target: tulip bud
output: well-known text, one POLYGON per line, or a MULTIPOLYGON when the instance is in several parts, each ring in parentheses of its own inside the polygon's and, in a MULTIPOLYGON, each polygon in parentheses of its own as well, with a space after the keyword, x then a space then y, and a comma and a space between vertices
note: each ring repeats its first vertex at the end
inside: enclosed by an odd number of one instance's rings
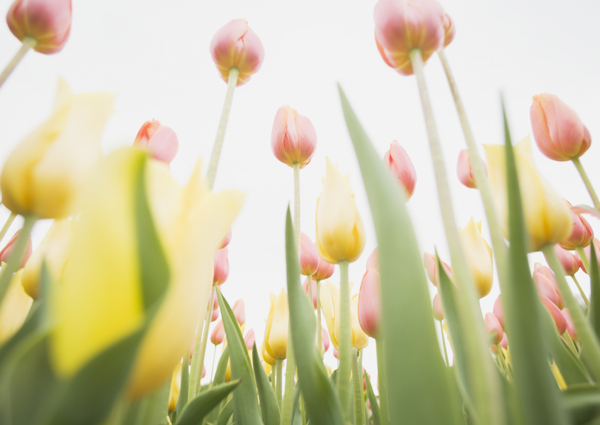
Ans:
POLYGON ((487 295, 491 291, 493 280, 493 260, 492 249, 481 235, 480 222, 476 224, 472 217, 469 222, 460 232, 460 238, 463 251, 479 296, 481 298, 487 295))
POLYGON ((316 132, 310 120, 306 117, 297 113, 297 111, 288 105, 279 108, 275 116, 271 136, 271 146, 274 156, 281 162, 291 167, 295 163, 299 163, 301 168, 307 165, 310 161, 316 148, 317 138, 316 132))
POLYGON ((555 245, 554 250, 567 276, 573 276, 580 269, 581 265, 581 261, 579 257, 568 251, 564 249, 559 245, 555 245))
POLYGON ((319 265, 316 272, 313 275, 313 279, 317 281, 325 280, 330 278, 333 274, 335 270, 335 266, 321 257, 319 259, 319 265))
POLYGON ((547 299, 551 301, 560 309, 564 308, 564 303, 560 294, 560 293, 549 278, 544 275, 540 273, 534 273, 533 278, 535 284, 538 291, 539 296, 547 299))
POLYGON ((338 167, 327 158, 327 172, 323 180, 323 191, 317 200, 316 225, 316 234, 317 246, 320 254, 327 262, 334 263, 345 261, 354 262, 362 253, 366 240, 365 228, 356 206, 354 195, 349 183, 349 174, 343 175, 339 172, 338 167))
POLYGON ((577 158, 584 154, 591 145, 591 137, 589 132, 582 122, 577 113, 563 102, 555 95, 545 93, 534 96, 530 112, 531 123, 535 140, 541 152, 549 158, 558 161, 565 161, 577 158))
POLYGON ((230 229, 222 241, 219 247, 219 249, 222 249, 228 246, 231 240, 232 236, 232 230, 230 229))
POLYGON ((554 274, 550 268, 537 262, 534 265, 534 280, 535 278, 535 274, 541 274, 548 278, 557 291, 559 291, 558 283, 557 282, 554 274))
POLYGON ((7 14, 7 21, 9 28, 15 37, 22 41, 27 37, 32 38, 37 41, 33 49, 41 53, 48 54, 56 53, 61 50, 68 39, 70 31, 72 14, 72 7, 71 0, 55 0, 51 1, 43 0, 16 0, 11 6, 7 14))
POLYGON ((334 346, 333 352, 334 358, 339 359, 339 352, 334 346))
MULTIPOLYGON (((593 239, 593 243, 596 255, 599 264, 600 266, 600 241, 599 239, 594 237, 593 239)), ((591 244, 584 248, 584 251, 588 259, 591 261, 591 244)), ((585 273, 589 273, 588 272, 583 264, 580 259, 580 261, 581 267, 585 273)))
POLYGON ((300 240, 300 256, 301 274, 307 276, 311 276, 317 271, 319 264, 319 255, 316 247, 307 235, 302 232, 300 240))
POLYGON ((244 325, 246 320, 245 313, 245 305, 243 299, 238 299, 234 304, 232 308, 232 310, 237 321, 240 326, 244 325))
POLYGON ((147 150, 154 159, 170 164, 178 152, 179 144, 177 136, 171 128, 161 125, 159 121, 153 119, 144 123, 140 129, 134 141, 134 146, 138 146, 147 150))
POLYGON ((322 335, 322 350, 323 354, 327 352, 331 344, 329 336, 327 331, 322 327, 321 329, 322 335))
MULTIPOLYGON (((593 229, 587 220, 580 214, 575 213, 571 208, 571 217, 573 224, 573 229, 570 236, 564 241, 560 242, 560 246, 567 250, 574 250, 578 247, 587 247, 590 243, 594 235, 593 229)), ((570 208, 572 207, 570 203, 566 201, 570 208)))
POLYGON ((287 294, 282 288, 277 298, 271 297, 271 306, 265 331, 266 349, 267 353, 273 358, 278 359, 285 359, 287 352, 287 342, 289 318, 289 314, 287 294))
POLYGON ((503 329, 499 321, 496 316, 492 313, 488 312, 485 316, 485 324, 487 332, 490 336, 494 335, 493 344, 496 345, 502 341, 503 337, 503 329))
POLYGON ((255 333, 253 329, 250 329, 246 334, 244 337, 244 341, 247 349, 252 350, 255 343, 255 333))
POLYGON ((561 310, 550 300, 540 295, 540 299, 542 303, 546 308, 551 315, 556 325, 558 331, 560 335, 564 334, 567 328, 566 320, 562 314, 561 310))
POLYGON ((218 307, 214 309, 213 309, 211 317, 211 322, 213 322, 217 320, 219 316, 219 312, 218 307))
MULTIPOLYGON (((459 180, 462 184, 468 188, 476 188, 475 180, 469 155, 467 149, 462 149, 459 154, 457 165, 457 175, 459 180)), ((485 170, 487 171, 487 165, 482 161, 485 170)))
POLYGON ((378 248, 376 247, 372 252, 370 255, 367 260, 366 267, 367 269, 371 269, 379 271, 379 265, 378 248))
POLYGON ((218 322, 211 335, 211 343, 215 345, 219 345, 222 344, 225 338, 225 334, 223 322, 222 320, 218 322))
MULTIPOLYGON (((314 310, 315 309, 317 308, 317 285, 315 280, 311 279, 312 294, 314 310)), ((303 285, 303 287, 306 293, 310 296, 308 285, 308 279, 306 279, 303 285)))
POLYGON ((228 248, 224 248, 216 251, 214 261, 214 267, 213 284, 218 285, 224 284, 228 277, 229 271, 228 252, 228 248))
POLYGON ((444 318, 444 316, 441 303, 441 299, 439 295, 439 293, 437 293, 434 297, 432 302, 433 314, 435 320, 442 321, 444 318))
POLYGON ((574 324, 569 312, 567 308, 566 308, 562 310, 562 314, 565 320, 567 326, 567 330, 570 336, 573 340, 578 340, 578 338, 574 324))
POLYGON ((368 269, 362 279, 361 286, 359 291, 358 306, 358 318, 363 331, 369 336, 373 338, 377 337, 381 315, 380 275, 378 271, 373 269, 368 269))
POLYGON ((504 321, 502 304, 501 299, 501 295, 498 295, 498 296, 494 303, 492 311, 494 315, 498 320, 501 326, 504 328, 504 321))
POLYGON ((380 0, 375 7, 375 39, 381 56, 388 65, 403 75, 413 75, 413 68, 409 55, 410 51, 416 48, 420 49, 424 63, 433 54, 444 45, 446 31, 443 24, 444 10, 436 0, 380 0))
POLYGON ((262 43, 258 37, 249 27, 246 19, 235 19, 224 26, 216 33, 211 42, 210 47, 211 56, 221 74, 223 80, 228 82, 230 69, 237 68, 239 72, 237 83, 238 86, 247 82, 253 74, 259 71, 264 57, 264 49, 262 43))
POLYGON ((508 342, 507 337, 505 332, 504 331, 502 339, 499 345, 502 349, 506 350, 508 347, 508 342))
POLYGON ((442 23, 445 31, 444 48, 448 46, 453 40, 455 36, 456 32, 456 28, 453 20, 448 13, 445 13, 442 23))
MULTIPOLYGON (((17 240, 20 234, 21 230, 18 230, 9 241, 5 247, 0 251, 0 262, 7 263, 16 245, 17 240)), ((28 245, 23 256, 23 259, 19 268, 24 268, 32 254, 32 250, 31 237, 29 237, 28 245)))
POLYGON ((180 390, 181 379, 182 363, 179 363, 175 368, 172 375, 170 391, 169 396, 169 400, 168 411, 173 413, 176 409, 177 403, 179 398, 180 390))
POLYGON ((405 191, 406 201, 408 201, 413 195, 416 183, 416 171, 408 155, 402 146, 395 140, 391 144, 389 149, 385 154, 383 160, 392 173, 396 180, 405 191))
MULTIPOLYGON (((424 265, 429 279, 434 286, 438 287, 438 278, 437 273, 436 258, 432 254, 426 253, 424 255, 424 265)), ((451 268, 446 263, 442 261, 442 264, 449 278, 452 279, 451 268)))

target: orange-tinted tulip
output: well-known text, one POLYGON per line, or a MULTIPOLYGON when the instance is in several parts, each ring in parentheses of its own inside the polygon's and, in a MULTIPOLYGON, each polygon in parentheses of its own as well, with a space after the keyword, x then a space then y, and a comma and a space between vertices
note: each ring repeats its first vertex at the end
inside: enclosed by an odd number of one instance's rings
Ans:
POLYGON ((225 334, 223 322, 222 320, 218 322, 211 335, 211 343, 215 345, 219 345, 224 342, 225 336, 225 334))
POLYGON ((144 123, 140 129, 134 141, 134 145, 138 146, 145 149, 150 153, 152 157, 169 165, 178 152, 179 144, 177 136, 171 128, 161 125, 159 121, 153 119, 144 123))
POLYGON ((557 256, 565 271, 565 275, 569 276, 573 276, 580 268, 582 263, 578 256, 571 252, 564 249, 560 245, 555 245, 554 250, 557 256))
MULTIPOLYGON (((5 247, 0 251, 0 262, 7 263, 15 247, 18 237, 20 234, 20 230, 18 230, 9 241, 5 247)), ((19 268, 24 268, 28 260, 32 254, 32 249, 31 238, 29 238, 28 244, 24 254, 23 259, 19 268)))
MULTIPOLYGON (((317 286, 316 282, 313 278, 311 281, 313 304, 315 310, 317 307, 317 295, 318 297, 317 290, 317 286)), ((310 296, 308 285, 308 279, 306 279, 303 285, 303 287, 306 293, 310 296)))
MULTIPOLYGON (((587 247, 590 243, 594 236, 594 233, 592 228, 588 221, 580 214, 575 213, 571 208, 571 216, 573 223, 573 229, 570 236, 565 240, 559 243, 561 247, 567 250, 574 250, 578 247, 587 247)), ((571 204, 567 202, 570 208, 571 204)))
POLYGON ((301 274, 307 276, 311 276, 317 271, 319 264, 319 254, 317 249, 314 243, 310 239, 307 235, 302 232, 300 240, 300 256, 301 274))
MULTIPOLYGON (((432 254, 426 253, 424 255, 424 265, 429 279, 433 285, 437 287, 438 283, 437 269, 436 264, 436 258, 432 254)), ((442 261, 442 266, 443 264, 444 269, 449 277, 452 278, 451 269, 449 265, 442 261)))
POLYGON ((565 319, 560 309, 550 300, 540 295, 540 299, 542 303, 550 313, 556 325, 558 331, 560 335, 564 334, 567 328, 567 324, 565 319))
POLYGON ((246 334, 244 337, 244 341, 247 349, 252 350, 255 343, 255 333, 253 329, 250 329, 246 334))
POLYGON ((310 120, 306 117, 297 113, 297 111, 288 105, 279 108, 275 116, 271 136, 271 148, 276 158, 283 163, 291 167, 295 163, 299 163, 302 168, 309 163, 313 155, 316 148, 317 138, 316 132, 310 120))
POLYGON ((445 31, 444 48, 448 46, 453 40, 455 36, 456 32, 456 28, 453 20, 449 14, 445 13, 442 23, 445 31))
POLYGON ((564 303, 560 294, 560 293, 551 280, 546 276, 540 273, 533 273, 533 279, 540 297, 543 297, 551 301, 560 309, 564 308, 564 303))
POLYGON ((237 321, 240 326, 244 325, 245 323, 246 318, 245 313, 245 305, 243 299, 238 299, 234 304, 232 308, 232 310, 237 321))
MULTIPOLYGON (((457 164, 457 175, 460 182, 465 186, 469 188, 476 188, 475 180, 469 155, 467 149, 462 149, 459 154, 457 164)), ((486 164, 482 161, 485 170, 487 170, 486 164)))
POLYGON ((319 260, 319 264, 317 270, 313 275, 313 279, 319 281, 329 279, 333 274, 335 270, 335 266, 324 259, 320 256, 319 260))
POLYGON ((228 277, 229 271, 228 252, 228 248, 224 248, 216 251, 215 256, 214 263, 214 267, 213 284, 218 285, 224 284, 228 277))
POLYGON ((358 319, 361 327, 366 334, 372 338, 376 338, 378 334, 379 325, 381 318, 381 305, 380 282, 380 276, 378 271, 373 269, 368 269, 363 276, 359 292, 358 305, 358 319))
POLYGON ((408 155, 402 146, 397 141, 393 141, 390 146, 390 148, 385 154, 383 160, 390 170, 400 185, 405 191, 407 201, 413 196, 416 183, 416 171, 408 155))

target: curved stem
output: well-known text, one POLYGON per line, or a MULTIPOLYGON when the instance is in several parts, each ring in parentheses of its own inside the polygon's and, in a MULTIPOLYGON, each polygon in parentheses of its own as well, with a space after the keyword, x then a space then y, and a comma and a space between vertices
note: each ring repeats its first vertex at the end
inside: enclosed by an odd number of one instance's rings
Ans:
POLYGON ((339 308, 340 314, 340 333, 338 341, 339 359, 339 365, 337 373, 337 387, 341 402, 343 411, 348 422, 350 419, 350 390, 351 356, 351 336, 350 313, 350 293, 348 275, 349 262, 344 261, 339 263, 341 276, 340 285, 340 304, 339 308))
POLYGON ((3 227, 0 231, 0 242, 6 234, 6 233, 16 217, 16 214, 11 212, 11 213, 8 218, 3 227))
POLYGON ((211 287, 211 294, 207 314, 203 321, 198 324, 196 336, 194 345, 190 378, 190 388, 188 394, 188 401, 190 401, 200 393, 201 385, 202 367, 203 367, 209 330, 213 307, 215 290, 211 287), (200 327, 204 324, 203 328, 200 327))
POLYGON ((238 68, 231 68, 229 73, 228 86, 219 124, 215 141, 214 143, 206 178, 208 186, 211 190, 213 187, 215 178, 222 149, 225 134, 231 108, 233 98, 234 90, 237 84, 239 72, 238 68))
POLYGON ((382 425, 387 425, 389 420, 388 412, 387 377, 385 369, 384 350, 383 344, 383 339, 380 337, 376 339, 377 366, 378 370, 379 394, 379 401, 382 421, 382 425))
POLYGON ((7 65, 0 75, 0 88, 24 56, 27 52, 37 44, 37 40, 33 38, 29 37, 25 37, 22 42, 22 45, 15 55, 7 65))
POLYGON ((443 347, 445 362, 448 367, 450 367, 449 358, 448 359, 447 348, 445 343, 444 334, 444 330, 442 325, 442 321, 439 321, 440 330, 441 336, 441 340, 443 347))
POLYGON ((292 343, 291 334, 291 329, 288 328, 288 338, 286 352, 286 361, 285 384, 285 390, 283 398, 281 421, 281 425, 291 425, 293 417, 293 404, 295 380, 296 369, 296 365, 292 343))
POLYGON ((364 425, 365 421, 364 414, 364 404, 362 396, 362 383, 360 377, 359 369, 358 354, 357 349, 353 347, 351 352, 352 358, 352 370, 354 401, 354 425, 364 425))
POLYGON ((596 209, 600 210, 600 201, 584 168, 579 158, 571 158, 572 161, 580 175, 593 201, 594 205, 596 209))
POLYGON ((578 281, 573 274, 571 277, 574 282, 576 285, 587 307, 589 308, 590 305, 589 300, 582 289, 578 281))
POLYGON ((23 260, 24 255, 28 245, 32 228, 37 220, 37 217, 32 215, 28 215, 24 217, 24 223, 18 238, 17 239, 14 250, 10 256, 6 265, 0 270, 0 304, 1 304, 10 284, 13 273, 17 271, 23 260))
POLYGON ((276 397, 278 404, 281 410, 282 404, 282 400, 283 384, 282 380, 283 376, 283 359, 277 359, 276 362, 275 376, 276 386, 276 397))
POLYGON ((214 377, 214 368, 216 356, 216 353, 217 345, 214 345, 213 355, 213 359, 211 369, 210 380, 209 389, 212 388, 213 381, 214 377))
POLYGON ((576 250, 582 262, 585 269, 585 270, 589 272, 590 268, 589 267, 589 260, 583 248, 579 246, 580 247, 576 247, 576 250))
POLYGON ((317 342, 318 348, 320 353, 322 353, 322 344, 323 346, 322 337, 322 332, 321 315, 320 292, 320 280, 316 280, 317 292, 317 342))
POLYGON ((300 221, 301 223, 300 214, 300 173, 299 175, 300 167, 299 163, 293 163, 294 179, 294 223, 293 221, 294 229, 294 233, 296 245, 297 252, 300 253, 299 247, 300 243, 300 221))

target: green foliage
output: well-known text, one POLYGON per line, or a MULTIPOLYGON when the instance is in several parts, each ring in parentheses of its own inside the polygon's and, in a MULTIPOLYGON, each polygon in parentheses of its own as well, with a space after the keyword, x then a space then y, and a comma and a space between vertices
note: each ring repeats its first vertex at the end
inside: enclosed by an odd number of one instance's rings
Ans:
POLYGON ((216 386, 206 391, 202 391, 199 396, 198 396, 189 402, 184 409, 176 424, 179 425, 195 425, 202 424, 203 419, 209 412, 229 395, 233 391, 239 386, 242 380, 238 380, 216 386))
POLYGON ((253 360, 252 361, 254 372, 260 403, 261 414, 264 425, 279 425, 280 421, 280 412, 276 397, 267 375, 262 365, 255 344, 252 351, 253 360))

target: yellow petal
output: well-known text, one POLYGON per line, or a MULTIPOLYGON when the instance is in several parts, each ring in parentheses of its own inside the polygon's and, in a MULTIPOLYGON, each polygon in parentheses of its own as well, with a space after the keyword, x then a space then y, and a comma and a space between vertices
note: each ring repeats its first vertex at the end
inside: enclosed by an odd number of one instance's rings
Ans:
POLYGON ((321 308, 323 313, 330 338, 333 345, 338 350, 338 344, 337 340, 335 336, 334 327, 335 326, 334 319, 334 308, 332 302, 332 297, 331 292, 329 288, 330 282, 326 280, 325 284, 321 283, 319 286, 320 288, 320 293, 319 293, 321 308))
POLYGON ((479 229, 472 218, 471 218, 467 225, 460 231, 460 238, 463 250, 468 266, 480 298, 488 294, 491 289, 493 281, 493 259, 491 251, 488 244, 483 238, 479 229))
POLYGON ((276 360, 270 352, 270 348, 267 343, 272 325, 274 308, 276 297, 273 293, 269 293, 270 299, 270 307, 265 329, 263 342, 261 351, 263 354, 263 359, 267 362, 272 365, 276 365, 276 360))
POLYGON ((168 409, 170 413, 176 410, 177 403, 179 398, 182 368, 182 363, 180 362, 175 368, 172 375, 170 391, 169 396, 169 402, 168 409))
POLYGON ((26 294, 21 283, 23 271, 22 268, 13 276, 3 300, 0 306, 0 346, 11 337, 20 329, 28 314, 34 300, 26 294))
POLYGON ((285 359, 286 357, 288 332, 289 326, 289 314, 287 294, 282 288, 274 303, 272 322, 267 342, 267 351, 276 359, 285 359))
POLYGON ((358 318, 358 295, 354 295, 351 300, 350 313, 351 311, 351 320, 352 342, 352 346, 360 350, 368 346, 369 339, 367 334, 363 331, 358 318))

